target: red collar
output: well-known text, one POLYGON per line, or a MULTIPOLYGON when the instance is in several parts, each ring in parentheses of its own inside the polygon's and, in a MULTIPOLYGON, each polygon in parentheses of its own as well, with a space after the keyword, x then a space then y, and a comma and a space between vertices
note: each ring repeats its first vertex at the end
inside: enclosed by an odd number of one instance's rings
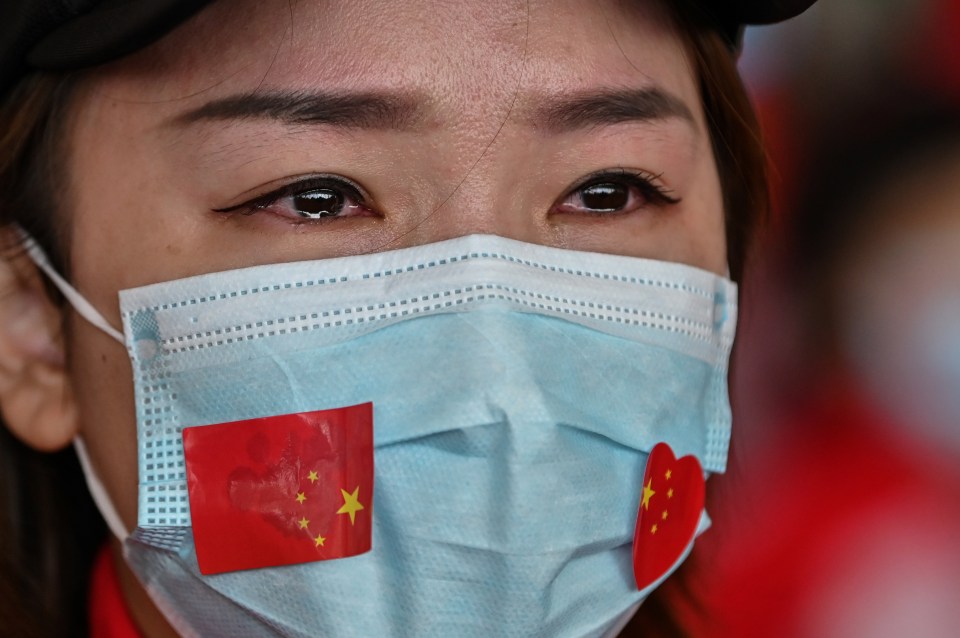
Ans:
POLYGON ((122 595, 116 570, 108 544, 104 544, 94 562, 91 575, 89 607, 90 634, 91 638, 143 638, 127 608, 122 595))

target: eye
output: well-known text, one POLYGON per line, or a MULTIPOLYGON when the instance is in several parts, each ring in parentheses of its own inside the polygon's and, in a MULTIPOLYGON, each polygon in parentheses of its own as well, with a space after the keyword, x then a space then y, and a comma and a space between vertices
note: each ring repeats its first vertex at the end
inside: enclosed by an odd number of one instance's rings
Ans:
POLYGON ((565 196, 554 208, 554 213, 609 215, 625 214, 652 205, 660 207, 679 203, 680 199, 672 196, 669 190, 660 183, 657 176, 622 169, 615 171, 607 171, 590 176, 565 196))
POLYGON ((365 203, 365 198, 357 185, 343 178, 331 176, 309 178, 290 183, 266 194, 235 206, 214 210, 219 213, 239 213, 245 215, 266 212, 300 222, 329 220, 337 218, 369 216, 377 216, 365 203))

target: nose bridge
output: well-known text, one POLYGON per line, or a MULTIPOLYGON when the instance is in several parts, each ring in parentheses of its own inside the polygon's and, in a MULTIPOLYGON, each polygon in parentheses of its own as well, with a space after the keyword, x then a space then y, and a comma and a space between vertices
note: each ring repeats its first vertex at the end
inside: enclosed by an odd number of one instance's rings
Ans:
POLYGON ((544 211, 531 202, 530 190, 524 182, 523 177, 504 155, 488 148, 488 153, 468 169, 467 174, 449 185, 449 192, 440 199, 432 211, 425 214, 415 232, 417 243, 426 243, 473 234, 491 234, 527 242, 550 244, 544 211))

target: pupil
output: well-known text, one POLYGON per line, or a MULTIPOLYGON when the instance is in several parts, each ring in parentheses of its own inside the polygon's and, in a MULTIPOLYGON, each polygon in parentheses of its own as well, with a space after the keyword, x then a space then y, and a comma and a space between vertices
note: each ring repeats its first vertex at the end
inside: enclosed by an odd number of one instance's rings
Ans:
POLYGON ((588 186, 584 188, 581 193, 581 199, 585 207, 589 209, 601 211, 612 211, 624 208, 627 204, 629 195, 628 190, 624 185, 612 183, 602 183, 588 186))
POLYGON ((298 194, 293 197, 294 208, 302 217, 313 218, 331 217, 339 214, 343 206, 343 198, 341 194, 331 189, 317 189, 298 194))

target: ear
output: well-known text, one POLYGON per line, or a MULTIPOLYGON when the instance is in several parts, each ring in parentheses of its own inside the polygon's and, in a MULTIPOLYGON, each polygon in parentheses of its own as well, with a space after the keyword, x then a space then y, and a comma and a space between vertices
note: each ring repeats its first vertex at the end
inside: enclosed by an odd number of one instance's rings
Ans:
MULTIPOLYGON (((77 411, 65 366, 61 311, 47 298, 40 274, 24 251, 17 248, 8 248, 0 253, 0 413, 8 429, 25 444, 42 451, 55 451, 68 445, 77 433, 77 411)), ((11 246, 10 242, 4 241, 3 246, 11 246)))

